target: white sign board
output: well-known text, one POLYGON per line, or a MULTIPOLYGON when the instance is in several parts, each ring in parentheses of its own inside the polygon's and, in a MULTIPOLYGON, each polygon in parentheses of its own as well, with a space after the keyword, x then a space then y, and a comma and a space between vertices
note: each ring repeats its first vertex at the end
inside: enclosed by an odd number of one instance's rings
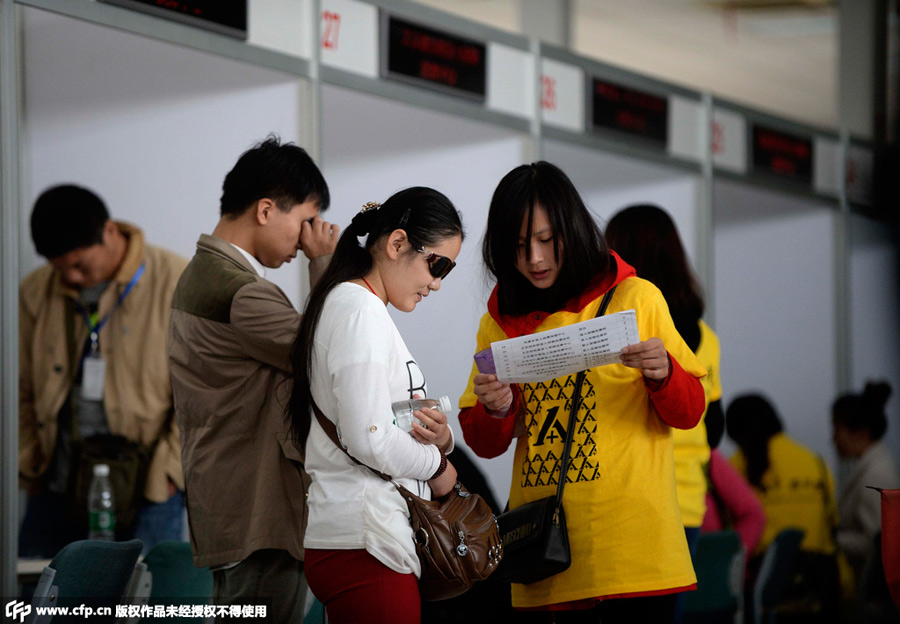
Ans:
POLYGON ((711 132, 713 162, 715 167, 742 174, 747 172, 747 128, 745 119, 741 114, 723 110, 714 110, 711 132))
POLYGON ((583 71, 577 67, 548 59, 542 59, 541 96, 541 110, 543 123, 576 132, 581 133, 585 131, 584 89, 585 79, 583 71))
POLYGON ((378 7, 355 0, 322 0, 320 20, 320 46, 321 62, 326 65, 372 78, 378 78, 378 7))
POLYGON ((699 162, 704 158, 704 151, 701 142, 701 126, 703 119, 703 108, 700 102, 676 96, 670 96, 668 100, 668 124, 669 128, 668 149, 670 154, 699 162))
POLYGON ((841 167, 839 161, 839 141, 816 136, 813 141, 813 188, 818 193, 837 197, 840 192, 840 183, 841 167))
POLYGON ((487 108, 532 120, 535 114, 535 60, 531 53, 495 43, 488 43, 488 67, 487 108))

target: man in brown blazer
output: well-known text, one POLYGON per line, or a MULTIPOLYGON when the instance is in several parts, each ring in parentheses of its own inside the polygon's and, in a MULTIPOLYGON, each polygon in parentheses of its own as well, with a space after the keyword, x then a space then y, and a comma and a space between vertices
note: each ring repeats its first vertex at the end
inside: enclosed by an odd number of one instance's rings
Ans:
POLYGON ((306 517, 305 495, 308 478, 289 437, 284 408, 291 380, 289 352, 302 318, 284 293, 264 276, 267 269, 278 268, 302 251, 310 260, 310 279, 313 284, 324 270, 338 240, 338 228, 317 216, 329 203, 329 189, 320 171, 303 149, 271 137, 244 153, 225 178, 220 207, 222 216, 212 235, 200 235, 196 252, 177 285, 173 299, 168 344, 176 416, 181 432, 189 524, 195 565, 212 567, 214 579, 213 602, 217 605, 244 605, 267 601, 269 622, 302 622, 306 587, 303 571, 303 539, 306 517))

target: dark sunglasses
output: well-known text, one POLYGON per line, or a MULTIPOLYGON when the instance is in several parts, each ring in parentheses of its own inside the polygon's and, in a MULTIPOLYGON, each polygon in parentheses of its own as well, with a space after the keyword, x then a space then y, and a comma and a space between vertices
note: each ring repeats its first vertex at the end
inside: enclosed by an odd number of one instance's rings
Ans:
POLYGON ((442 279, 446 277, 457 264, 449 258, 437 254, 433 252, 427 251, 422 246, 416 250, 423 254, 428 265, 429 271, 432 276, 437 279, 442 279))

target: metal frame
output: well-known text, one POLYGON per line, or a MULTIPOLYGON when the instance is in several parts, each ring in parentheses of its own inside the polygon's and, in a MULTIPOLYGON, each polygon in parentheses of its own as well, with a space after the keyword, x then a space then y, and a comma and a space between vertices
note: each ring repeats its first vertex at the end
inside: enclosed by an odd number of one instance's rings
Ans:
POLYGON ((0 519, 0 595, 12 597, 17 594, 17 542, 19 513, 18 468, 18 354, 19 178, 19 166, 18 40, 16 9, 13 0, 0 0, 0 180, 0 301, 0 412, 0 519))
POLYGON ((849 229, 851 221, 849 204, 846 189, 846 158, 849 139, 846 133, 841 137, 839 162, 844 164, 845 169, 839 177, 839 206, 835 221, 832 241, 834 261, 835 307, 835 344, 837 357, 835 364, 835 377, 839 392, 845 392, 850 390, 852 382, 851 338, 850 273, 851 239, 849 229))

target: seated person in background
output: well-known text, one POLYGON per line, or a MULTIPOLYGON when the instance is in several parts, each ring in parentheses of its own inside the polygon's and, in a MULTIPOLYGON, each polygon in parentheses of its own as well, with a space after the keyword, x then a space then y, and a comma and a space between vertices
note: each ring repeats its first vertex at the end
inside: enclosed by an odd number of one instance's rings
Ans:
MULTIPOLYGON (((19 312, 19 466, 20 482, 29 495, 18 550, 23 557, 51 558, 67 543, 88 537, 87 510, 74 516, 67 512, 67 493, 71 496, 70 475, 79 469, 75 448, 93 436, 114 434, 139 443, 152 452, 146 484, 134 485, 144 498, 136 502, 137 517, 132 535, 144 541, 145 549, 162 540, 182 540, 184 500, 179 434, 172 416, 172 394, 166 357, 166 335, 172 294, 186 261, 170 252, 145 244, 143 233, 132 225, 112 221, 102 200, 88 189, 66 184, 46 190, 37 200, 31 218, 31 231, 36 250, 50 262, 27 276, 20 285, 19 312)), ((118 531, 118 538, 131 537, 132 531, 118 531)), ((123 513, 121 497, 116 510, 123 513)))
POLYGON ((764 533, 748 564, 748 579, 752 580, 765 551, 782 530, 790 528, 804 530, 804 537, 795 564, 792 585, 786 591, 786 599, 801 601, 825 621, 838 614, 839 578, 833 531, 837 524, 837 513, 832 476, 824 461, 809 449, 793 440, 784 432, 780 418, 768 400, 757 394, 746 394, 733 399, 726 412, 726 431, 740 449, 731 459, 732 464, 750 484, 763 505, 767 519, 764 533))
POLYGON ((840 519, 836 535, 837 545, 846 556, 858 580, 877 533, 881 530, 881 506, 880 493, 865 486, 870 486, 888 489, 900 488, 900 474, 888 449, 881 441, 888 426, 884 408, 892 389, 886 382, 870 383, 861 394, 846 394, 836 400, 832 408, 833 440, 841 462, 838 499, 840 519))

